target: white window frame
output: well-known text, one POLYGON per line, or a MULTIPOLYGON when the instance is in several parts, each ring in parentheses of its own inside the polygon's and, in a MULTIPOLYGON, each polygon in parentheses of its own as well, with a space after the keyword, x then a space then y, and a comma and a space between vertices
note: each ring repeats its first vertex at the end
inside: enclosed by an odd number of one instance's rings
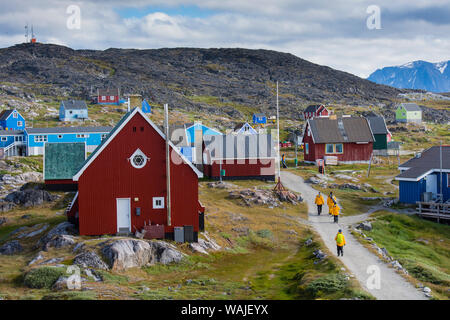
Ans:
POLYGON ((23 121, 17 121, 17 125, 18 127, 22 127, 23 125, 23 121))
POLYGON ((115 96, 110 96, 110 98, 109 96, 110 100, 114 100, 115 98, 115 96))
POLYGON ((84 138, 82 139, 86 138, 89 138, 89 134, 78 134, 77 133, 76 138, 84 138))
POLYGON ((62 139, 63 137, 63 135, 61 133, 59 136, 58 134, 58 139, 62 139))
POLYGON ((7 137, 1 137, 1 141, 3 142, 7 141, 7 137))
POLYGON ((106 100, 106 96, 101 96, 101 100, 104 101, 106 100))
POLYGON ((309 155, 309 143, 305 143, 305 154, 309 155))
POLYGON ((145 167, 147 163, 150 158, 145 155, 140 149, 137 149, 131 156, 128 160, 129 160, 132 166, 137 169, 141 169, 145 167), (143 161, 141 165, 137 165, 134 161, 135 156, 136 157, 139 156, 143 158, 143 161))
POLYGON ((18 118, 18 113, 17 112, 13 112, 13 118, 18 118))
POLYGON ((165 201, 164 197, 153 197, 153 209, 164 209, 165 207, 164 203, 165 201), (161 201, 161 204, 159 205, 158 206, 157 201, 161 201))
POLYGON ((101 134, 101 140, 104 141, 102 140, 106 139, 107 135, 108 134, 101 134))

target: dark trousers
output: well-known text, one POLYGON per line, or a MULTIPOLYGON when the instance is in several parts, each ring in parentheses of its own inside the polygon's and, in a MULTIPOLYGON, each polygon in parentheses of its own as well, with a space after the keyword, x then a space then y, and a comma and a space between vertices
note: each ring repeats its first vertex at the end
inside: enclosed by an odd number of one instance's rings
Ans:
POLYGON ((343 256, 343 246, 337 246, 337 256, 343 256))
POLYGON ((318 216, 319 215, 320 215, 322 211, 322 205, 317 205, 318 216))
POLYGON ((338 223, 338 218, 339 216, 338 215, 334 215, 334 223, 338 223))

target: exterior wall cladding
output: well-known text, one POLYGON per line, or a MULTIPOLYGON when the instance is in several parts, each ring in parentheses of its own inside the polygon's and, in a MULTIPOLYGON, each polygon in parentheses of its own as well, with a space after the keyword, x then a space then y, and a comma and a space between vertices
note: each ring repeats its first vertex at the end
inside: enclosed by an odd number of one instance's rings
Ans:
POLYGON ((373 144, 372 142, 360 144, 354 143, 343 143, 343 154, 325 154, 325 143, 315 144, 314 143, 311 136, 306 136, 304 142, 308 144, 309 153, 306 155, 306 148, 304 148, 304 157, 305 161, 315 162, 317 158, 318 159, 322 159, 326 156, 337 156, 339 162, 346 162, 350 163, 355 162, 369 162, 373 149, 373 144))
POLYGON ((216 160, 210 165, 204 165, 204 173, 208 176, 214 178, 220 178, 220 167, 225 171, 225 178, 242 178, 247 177, 263 179, 265 178, 273 180, 275 175, 275 159, 265 159, 251 160, 247 159, 245 160, 224 160, 222 166, 220 164, 220 160, 216 160))
POLYGON ((172 233, 175 226, 192 225, 196 233, 199 229, 198 196, 198 178, 194 171, 187 164, 183 163, 179 156, 172 151, 171 176, 171 206, 172 226, 167 226, 167 215, 166 204, 163 209, 153 209, 153 197, 167 197, 165 154, 165 141, 146 121, 142 116, 136 114, 121 131, 98 156, 84 172, 79 179, 79 229, 81 235, 115 234, 117 230, 117 217, 116 198, 130 198, 131 208, 131 231, 135 232, 136 228, 140 229, 147 223, 166 225, 165 232, 172 233), (135 169, 130 163, 128 159, 138 148, 150 158, 143 169, 135 169), (135 212, 137 207, 141 208, 141 215, 137 216, 135 212), (138 130, 133 132, 133 126, 138 130), (182 163, 178 165, 173 162, 182 163))

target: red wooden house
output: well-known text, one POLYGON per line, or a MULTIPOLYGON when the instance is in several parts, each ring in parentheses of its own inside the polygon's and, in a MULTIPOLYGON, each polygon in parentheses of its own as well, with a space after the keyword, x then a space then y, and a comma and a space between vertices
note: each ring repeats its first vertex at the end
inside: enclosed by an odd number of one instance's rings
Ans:
POLYGON ((310 105, 303 111, 303 115, 305 120, 310 119, 317 117, 326 117, 330 115, 332 113, 323 105, 310 105))
POLYGON ((120 103, 120 90, 117 88, 113 89, 107 88, 109 89, 98 89, 97 94, 97 103, 100 104, 112 104, 119 105, 120 103))
POLYGON ((169 141, 170 157, 170 217, 168 213, 165 134, 137 107, 126 114, 103 142, 87 159, 72 179, 78 182, 78 192, 76 198, 68 212, 69 220, 78 216, 80 235, 95 235, 139 232, 147 225, 164 225, 165 238, 173 238, 174 227, 193 226, 195 239, 199 230, 199 213, 204 211, 198 200, 198 179, 203 174, 196 168, 169 141))
POLYGON ((332 156, 337 158, 338 163, 365 163, 369 161, 372 154, 374 138, 367 120, 361 117, 344 117, 335 119, 327 118, 317 118, 307 120, 303 137, 304 153, 304 158, 305 162, 314 163, 319 159, 323 159, 328 156, 332 156))
POLYGON ((229 134, 231 135, 210 135, 204 136, 203 164, 205 175, 214 179, 218 179, 222 175, 222 179, 248 179, 275 180, 275 152, 274 143, 270 134, 263 134, 241 135, 229 134))

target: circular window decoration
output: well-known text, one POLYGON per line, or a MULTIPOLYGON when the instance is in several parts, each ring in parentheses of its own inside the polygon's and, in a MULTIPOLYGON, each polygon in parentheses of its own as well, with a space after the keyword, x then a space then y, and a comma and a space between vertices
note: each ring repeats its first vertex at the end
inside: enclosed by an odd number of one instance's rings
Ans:
POLYGON ((138 149, 129 159, 133 167, 138 169, 143 168, 146 164, 149 158, 140 150, 138 149))

